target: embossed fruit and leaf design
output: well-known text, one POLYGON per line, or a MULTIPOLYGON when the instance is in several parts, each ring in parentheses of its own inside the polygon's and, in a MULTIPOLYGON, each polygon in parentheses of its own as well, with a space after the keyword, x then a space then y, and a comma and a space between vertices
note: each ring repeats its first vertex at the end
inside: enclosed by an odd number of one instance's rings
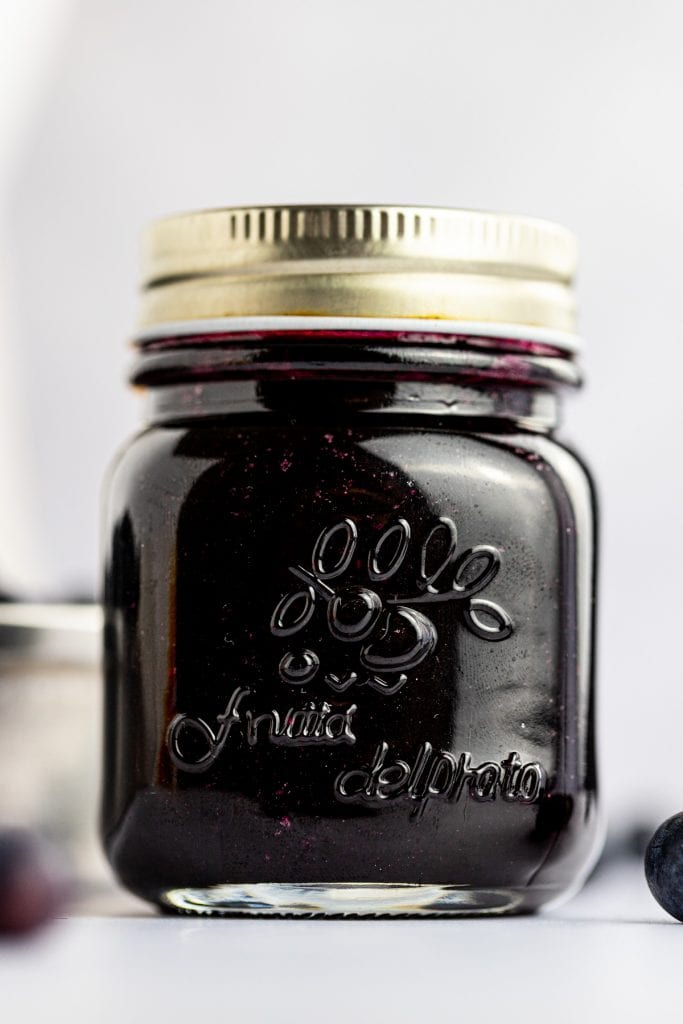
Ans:
POLYGON ((305 686, 321 673, 325 683, 333 692, 342 693, 355 686, 364 686, 388 696, 399 691, 408 680, 408 674, 433 653, 438 641, 437 628, 422 608, 436 603, 453 602, 464 627, 484 641, 501 641, 510 636, 514 628, 512 618, 502 606, 478 595, 497 577, 501 567, 501 551, 490 545, 477 545, 459 552, 457 527, 450 518, 440 517, 421 541, 413 537, 409 523, 402 517, 385 528, 363 556, 358 526, 352 518, 344 518, 321 531, 313 547, 309 567, 299 563, 288 568, 298 585, 279 600, 271 616, 270 628, 273 635, 289 642, 279 664, 280 678, 291 686, 305 686), (296 641, 317 614, 324 615, 328 634, 354 656, 354 668, 341 671, 322 664, 319 652, 296 641), (410 593, 385 595, 416 544, 419 544, 419 566, 410 593), (360 585, 349 580, 349 571, 360 563, 369 585, 360 585))

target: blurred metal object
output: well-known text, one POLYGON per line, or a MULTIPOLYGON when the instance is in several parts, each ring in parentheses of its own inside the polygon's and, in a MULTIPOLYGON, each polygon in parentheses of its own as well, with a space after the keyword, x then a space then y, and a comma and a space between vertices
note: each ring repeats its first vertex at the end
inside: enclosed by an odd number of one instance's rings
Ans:
POLYGON ((100 606, 90 604, 12 603, 0 603, 0 630, 6 627, 39 630, 79 632, 91 635, 97 634, 101 627, 102 619, 100 606))
POLYGON ((0 603, 0 778, 0 825, 27 828, 50 840, 65 853, 79 877, 87 882, 99 882, 108 875, 97 834, 101 747, 102 691, 99 664, 100 609, 92 605, 37 605, 0 603))
POLYGON ((576 330, 575 306, 571 286, 576 267, 577 245, 574 236, 561 226, 538 219, 489 212, 426 207, 321 205, 227 208, 180 215, 153 223, 144 235, 142 325, 146 327, 178 321, 254 316, 317 316, 432 319, 452 322, 454 333, 466 322, 526 325, 567 332, 576 330))

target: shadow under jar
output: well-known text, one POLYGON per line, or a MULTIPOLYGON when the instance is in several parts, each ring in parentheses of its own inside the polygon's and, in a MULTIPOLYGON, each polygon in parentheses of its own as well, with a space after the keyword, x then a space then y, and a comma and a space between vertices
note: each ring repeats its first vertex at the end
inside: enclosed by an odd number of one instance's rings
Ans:
POLYGON ((560 389, 578 384, 570 286, 575 255, 572 236, 546 222, 491 214, 412 208, 305 207, 213 211, 160 221, 148 236, 143 321, 132 378, 148 395, 148 425, 117 457, 107 484, 105 537, 106 740, 103 836, 110 863, 128 889, 168 910, 205 913, 354 914, 489 914, 528 912, 575 891, 592 864, 597 842, 593 737, 594 499, 584 464, 553 438, 560 389))

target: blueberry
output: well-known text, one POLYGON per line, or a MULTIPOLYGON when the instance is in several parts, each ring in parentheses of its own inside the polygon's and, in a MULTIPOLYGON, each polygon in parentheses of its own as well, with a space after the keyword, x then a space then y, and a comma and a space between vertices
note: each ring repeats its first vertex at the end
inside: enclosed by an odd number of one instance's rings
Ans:
POLYGON ((683 921, 683 813, 678 813, 665 821, 656 831, 649 842, 645 855, 645 874, 647 882, 654 898, 667 912, 680 921, 683 921))
POLYGON ((50 847, 29 831, 17 829, 0 830, 0 934, 19 934, 31 931, 56 915, 62 907, 67 889, 65 878, 50 847))

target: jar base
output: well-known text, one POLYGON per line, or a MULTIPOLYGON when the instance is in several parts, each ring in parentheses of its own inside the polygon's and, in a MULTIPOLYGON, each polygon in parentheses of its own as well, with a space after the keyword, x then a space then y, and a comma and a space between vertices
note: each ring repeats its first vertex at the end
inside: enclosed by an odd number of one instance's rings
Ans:
POLYGON ((159 899, 162 909, 168 912, 205 915, 336 917, 417 916, 488 916, 529 913, 556 899, 559 893, 541 888, 475 888, 449 885, 360 883, 320 884, 259 883, 235 885, 217 885, 204 888, 177 888, 164 892, 159 899))

